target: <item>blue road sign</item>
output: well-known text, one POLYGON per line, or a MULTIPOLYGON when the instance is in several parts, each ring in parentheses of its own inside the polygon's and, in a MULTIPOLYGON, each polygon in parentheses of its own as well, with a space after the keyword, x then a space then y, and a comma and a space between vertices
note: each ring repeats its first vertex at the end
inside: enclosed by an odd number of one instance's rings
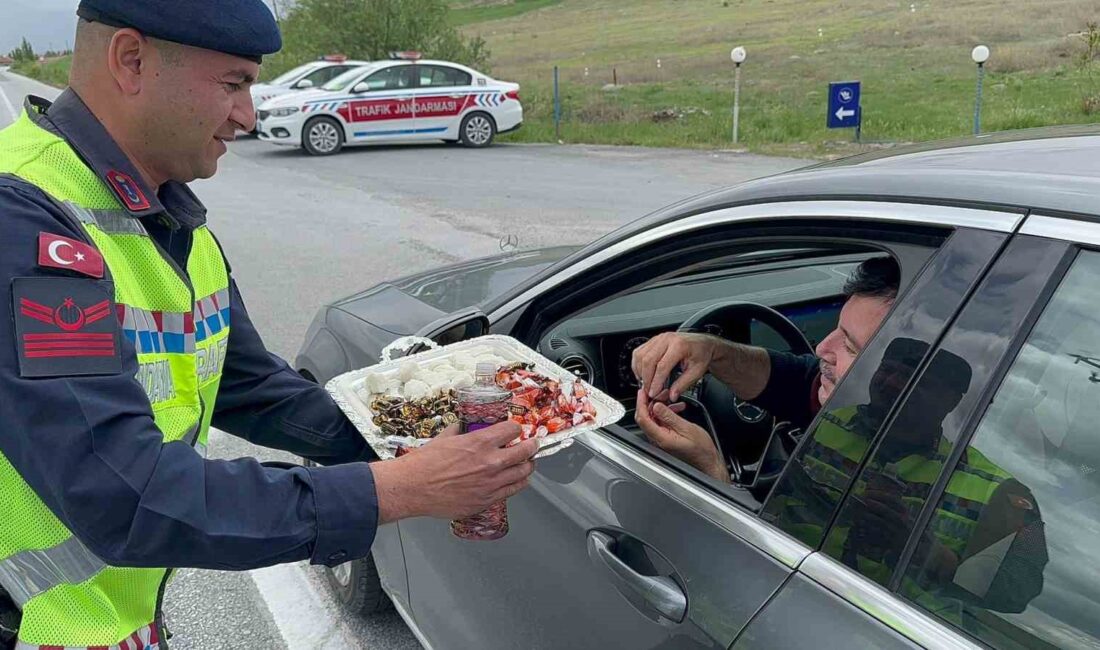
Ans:
POLYGON ((861 87, 859 81, 829 83, 829 95, 827 121, 827 128, 852 128, 859 127, 861 123, 861 116, 860 97, 861 87))

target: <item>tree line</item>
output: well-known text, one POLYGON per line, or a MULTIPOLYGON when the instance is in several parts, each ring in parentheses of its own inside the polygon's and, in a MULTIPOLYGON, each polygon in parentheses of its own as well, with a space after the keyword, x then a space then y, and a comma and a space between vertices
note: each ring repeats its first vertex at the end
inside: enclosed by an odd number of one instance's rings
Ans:
POLYGON ((284 0, 279 3, 283 14, 280 22, 284 44, 282 52, 265 59, 265 77, 269 78, 304 62, 328 54, 343 54, 354 59, 378 60, 386 58, 391 51, 413 50, 422 52, 425 57, 448 60, 483 69, 487 66, 490 54, 482 37, 463 35, 449 20, 449 7, 446 0, 298 0, 291 5, 284 0))
MULTIPOLYGON (((39 58, 29 41, 24 37, 20 45, 8 53, 8 58, 12 59, 14 63, 34 62, 39 58)), ((71 54, 71 50, 58 51, 48 50, 41 55, 46 58, 51 58, 71 54)))

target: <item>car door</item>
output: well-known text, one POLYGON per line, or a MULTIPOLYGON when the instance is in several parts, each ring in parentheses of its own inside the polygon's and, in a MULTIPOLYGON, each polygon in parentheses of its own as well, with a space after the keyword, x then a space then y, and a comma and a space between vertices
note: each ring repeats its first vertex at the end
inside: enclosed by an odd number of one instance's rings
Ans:
POLYGON ((414 130, 412 95, 416 85, 414 66, 405 64, 395 64, 369 74, 351 86, 351 97, 346 108, 346 142, 363 142, 396 140, 408 138, 414 130))
POLYGON ((417 137, 422 139, 457 138, 458 121, 467 108, 475 103, 472 93, 472 75, 455 67, 439 64, 417 64, 418 87, 414 94, 415 129, 417 137))
POLYGON ((808 636, 777 624, 786 617, 832 605, 834 620, 857 633, 892 639, 875 647, 977 648, 1044 648, 1100 645, 1100 619, 1091 540, 1100 526, 1100 491, 1091 468, 1100 465, 1100 443, 1095 431, 1098 409, 1095 369, 1099 356, 1100 252, 1055 239, 1091 232, 1091 241, 1100 243, 1100 227, 1080 221, 1032 217, 1007 247, 921 369, 877 447, 851 488, 821 550, 802 563, 799 585, 790 584, 746 630, 735 647, 779 647, 807 642, 808 636), (931 470, 922 479, 911 473, 893 496, 886 481, 872 488, 887 459, 931 470), (891 498, 907 506, 892 520, 877 520, 896 533, 876 540, 857 533, 891 498))
MULTIPOLYGON (((434 648, 608 648, 726 648, 814 549, 758 516, 753 498, 744 490, 701 479, 623 423, 581 435, 573 446, 539 462, 529 488, 509 501, 510 534, 497 542, 465 542, 451 536, 447 523, 423 518, 401 523, 414 626, 434 648)), ((637 236, 538 283, 491 313, 493 332, 510 332, 527 341, 537 340, 537 324, 563 300, 618 277, 639 277, 639 259, 652 274, 651 263, 678 246, 721 246, 725 243, 706 227, 779 216, 800 216, 798 222, 769 221, 769 228, 745 230, 743 237, 765 242, 805 232, 805 217, 816 209, 835 218, 850 209, 867 217, 866 207, 794 203, 781 206, 750 206, 701 215, 637 236)), ((1005 237, 1005 220, 990 218, 991 231, 961 230, 953 234, 925 266, 934 249, 899 253, 912 256, 902 269, 912 287, 888 322, 896 330, 943 327, 1005 237), (956 270, 947 286, 930 280, 948 266, 956 270)), ((898 218, 905 214, 926 224, 938 214, 950 224, 956 209, 882 204, 872 209, 898 218)), ((851 233, 850 222, 821 222, 822 238, 851 233)))

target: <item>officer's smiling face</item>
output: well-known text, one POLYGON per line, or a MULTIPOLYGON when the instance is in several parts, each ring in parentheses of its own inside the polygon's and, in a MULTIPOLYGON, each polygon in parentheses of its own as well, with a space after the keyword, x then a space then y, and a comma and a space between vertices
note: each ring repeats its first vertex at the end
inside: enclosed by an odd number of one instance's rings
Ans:
POLYGON ((151 80, 147 97, 149 122, 144 130, 151 146, 146 149, 156 158, 154 163, 163 177, 181 182, 189 182, 197 178, 209 178, 216 172, 218 159, 227 151, 226 142, 234 139, 237 130, 251 131, 254 127, 255 113, 249 89, 259 72, 259 65, 253 61, 218 52, 157 41, 159 55, 151 65, 151 80))

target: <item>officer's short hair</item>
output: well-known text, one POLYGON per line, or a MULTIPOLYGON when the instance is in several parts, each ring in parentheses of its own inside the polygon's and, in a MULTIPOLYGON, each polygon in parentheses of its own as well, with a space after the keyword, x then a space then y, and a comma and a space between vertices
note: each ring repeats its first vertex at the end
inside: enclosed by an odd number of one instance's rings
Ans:
POLYGON ((844 294, 849 297, 856 296, 878 298, 888 301, 893 301, 897 296, 900 283, 900 268, 895 260, 887 256, 868 259, 859 264, 846 281, 843 290, 844 294))

